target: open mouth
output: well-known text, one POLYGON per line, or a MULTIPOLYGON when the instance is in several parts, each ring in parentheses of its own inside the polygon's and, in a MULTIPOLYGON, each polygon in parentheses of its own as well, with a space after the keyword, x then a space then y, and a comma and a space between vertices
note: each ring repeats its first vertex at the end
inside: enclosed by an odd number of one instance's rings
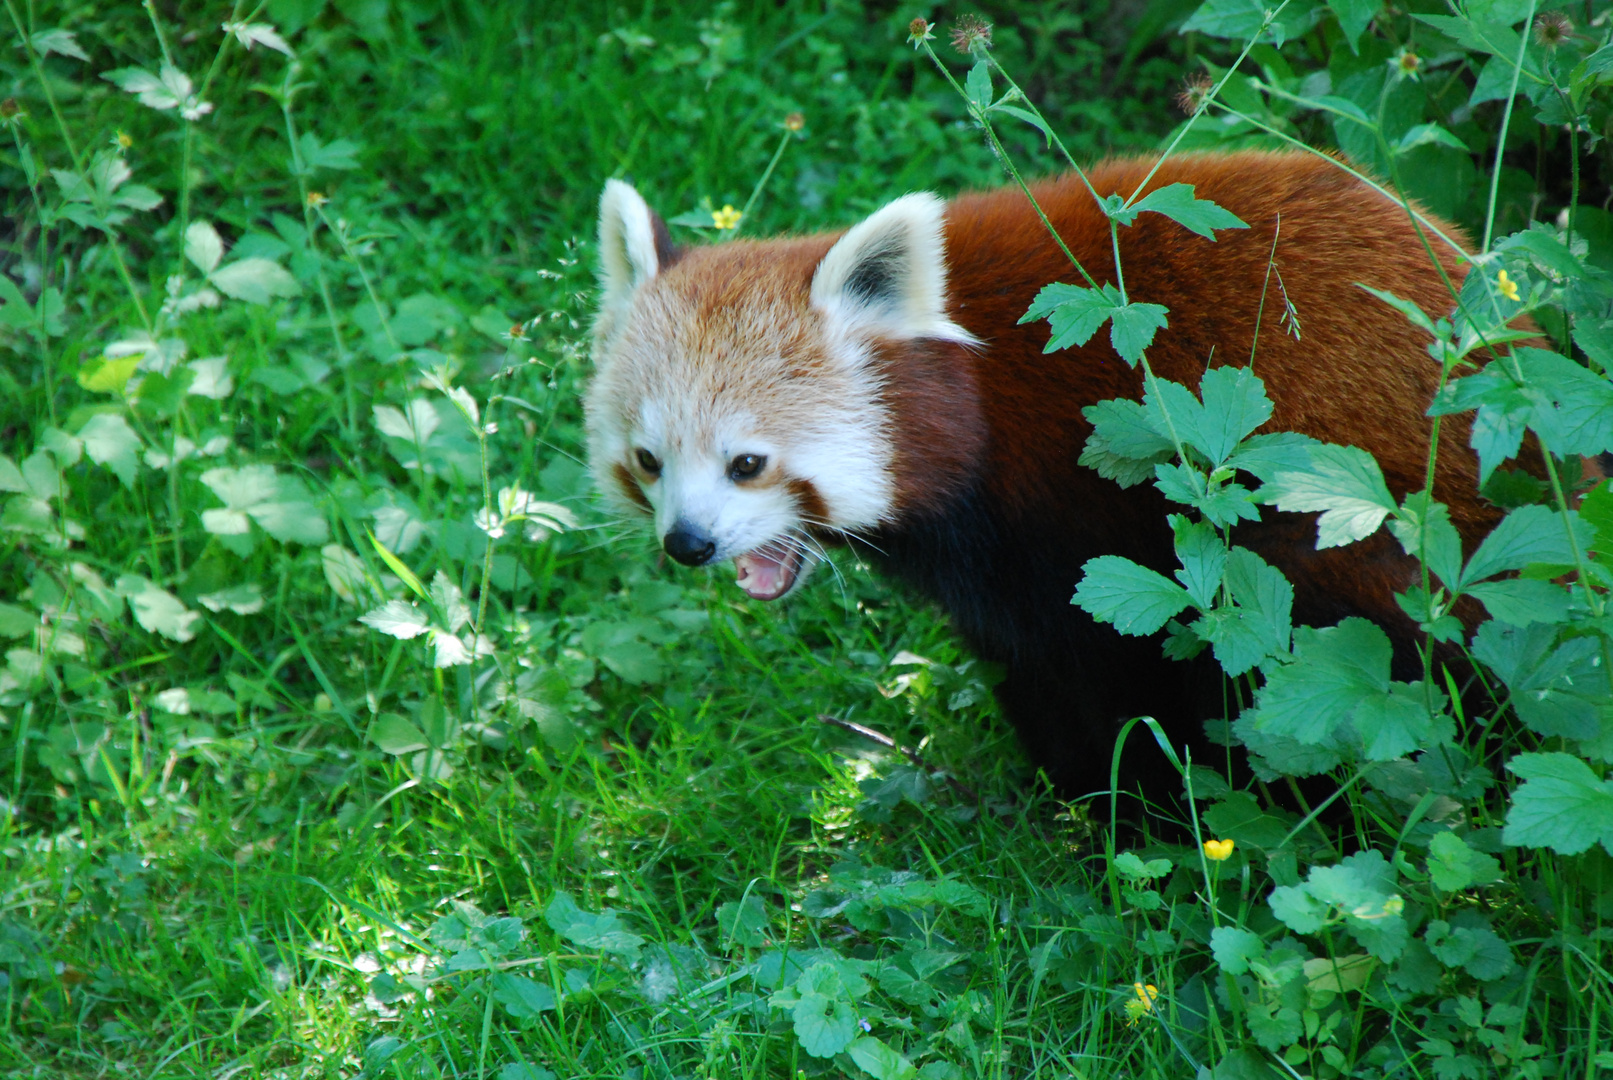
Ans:
POLYGON ((791 590, 799 579, 804 562, 803 545, 794 538, 786 537, 735 557, 736 584, 752 598, 767 601, 778 599, 791 590))

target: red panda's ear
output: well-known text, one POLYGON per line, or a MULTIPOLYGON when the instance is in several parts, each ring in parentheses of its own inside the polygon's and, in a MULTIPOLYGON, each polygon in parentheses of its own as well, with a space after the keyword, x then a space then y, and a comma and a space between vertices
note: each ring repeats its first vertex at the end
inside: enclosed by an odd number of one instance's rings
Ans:
POLYGON ((848 231, 829 250, 815 272, 811 288, 812 305, 854 333, 900 338, 939 338, 975 344, 974 336, 946 316, 946 260, 943 230, 945 203, 933 194, 917 193, 894 200, 848 231))
POLYGON ((599 276, 603 292, 601 309, 615 308, 624 305, 638 287, 658 274, 671 252, 670 238, 664 225, 632 186, 622 181, 613 179, 607 181, 600 200, 599 239, 599 276))

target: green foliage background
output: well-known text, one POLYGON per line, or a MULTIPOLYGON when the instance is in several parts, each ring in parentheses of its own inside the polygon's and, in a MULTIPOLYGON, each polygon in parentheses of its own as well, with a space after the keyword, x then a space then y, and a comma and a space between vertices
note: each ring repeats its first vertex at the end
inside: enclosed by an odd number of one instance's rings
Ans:
MULTIPOLYGON (((595 507, 579 460, 594 208, 604 178, 627 175, 668 217, 745 203, 779 146, 783 156, 741 228, 751 234, 846 225, 900 191, 998 185, 1005 175, 966 101, 906 41, 913 11, 839 3, 674 8, 287 0, 257 6, 7 3, 0 189, 8 231, 0 258, 0 638, 0 1069, 19 1076, 822 1076, 1343 1076, 1579 1075, 1607 1066, 1613 809, 1600 806, 1613 711, 1591 695, 1591 729, 1507 737, 1545 780, 1579 793, 1575 852, 1544 837, 1503 845, 1504 794, 1452 764, 1441 779, 1406 753, 1348 793, 1350 827, 1308 825, 1200 767, 1191 773, 1202 836, 1236 839, 1231 860, 1143 837, 1126 853, 1105 846, 1108 801, 1063 806, 1045 795, 990 705, 990 680, 937 622, 848 561, 782 609, 747 603, 726 581, 660 567, 642 533, 595 507), (874 727, 919 758, 819 720, 823 713, 874 727)), ((1157 148, 1183 121, 1172 101, 1187 73, 1221 74, 1258 38, 1183 147, 1258 145, 1282 135, 1333 146, 1484 236, 1551 222, 1580 192, 1564 264, 1543 241, 1515 242, 1509 265, 1557 347, 1581 364, 1601 346, 1613 225, 1605 210, 1606 12, 1569 5, 1577 36, 1554 52, 1527 43, 1529 12, 1499 2, 1452 12, 1490 37, 1358 3, 1290 3, 1272 24, 1258 4, 994 4, 993 55, 1079 159, 1157 148), (1534 63, 1490 200, 1489 167, 1507 95, 1486 45, 1498 24, 1534 63)), ((1035 127, 998 126, 1006 155, 1028 173, 1061 167, 1035 127)), ((1593 657, 1543 624, 1528 646, 1593 680, 1593 657)), ((1512 666, 1544 701, 1563 673, 1512 666)), ((1520 506, 1550 495, 1516 475, 1503 495, 1520 506)))

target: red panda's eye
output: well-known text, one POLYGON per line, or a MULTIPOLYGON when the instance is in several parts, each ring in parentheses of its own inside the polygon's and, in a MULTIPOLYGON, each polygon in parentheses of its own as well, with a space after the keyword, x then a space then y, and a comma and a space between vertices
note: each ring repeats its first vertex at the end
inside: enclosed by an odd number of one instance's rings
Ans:
POLYGON ((661 469, 661 462, 655 456, 645 449, 639 447, 636 451, 636 460, 641 469, 648 474, 657 475, 661 469))
POLYGON ((729 471, 730 478, 737 481, 753 478, 761 471, 766 462, 765 456, 750 454, 737 456, 731 463, 729 471))

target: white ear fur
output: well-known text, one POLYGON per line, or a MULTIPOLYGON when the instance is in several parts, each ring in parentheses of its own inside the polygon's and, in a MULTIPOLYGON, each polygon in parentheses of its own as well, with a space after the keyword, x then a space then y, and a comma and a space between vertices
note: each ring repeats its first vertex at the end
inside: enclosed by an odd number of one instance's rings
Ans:
POLYGON ((894 200, 849 230, 826 254, 812 278, 811 304, 854 331, 898 338, 937 338, 975 344, 977 339, 945 315, 947 266, 942 226, 946 203, 931 193, 916 193, 894 200))
POLYGON ((656 276, 659 269, 652 214, 646 202, 631 185, 619 180, 612 179, 607 181, 600 200, 599 239, 599 275, 604 294, 602 308, 612 308, 624 303, 639 286, 656 276))

